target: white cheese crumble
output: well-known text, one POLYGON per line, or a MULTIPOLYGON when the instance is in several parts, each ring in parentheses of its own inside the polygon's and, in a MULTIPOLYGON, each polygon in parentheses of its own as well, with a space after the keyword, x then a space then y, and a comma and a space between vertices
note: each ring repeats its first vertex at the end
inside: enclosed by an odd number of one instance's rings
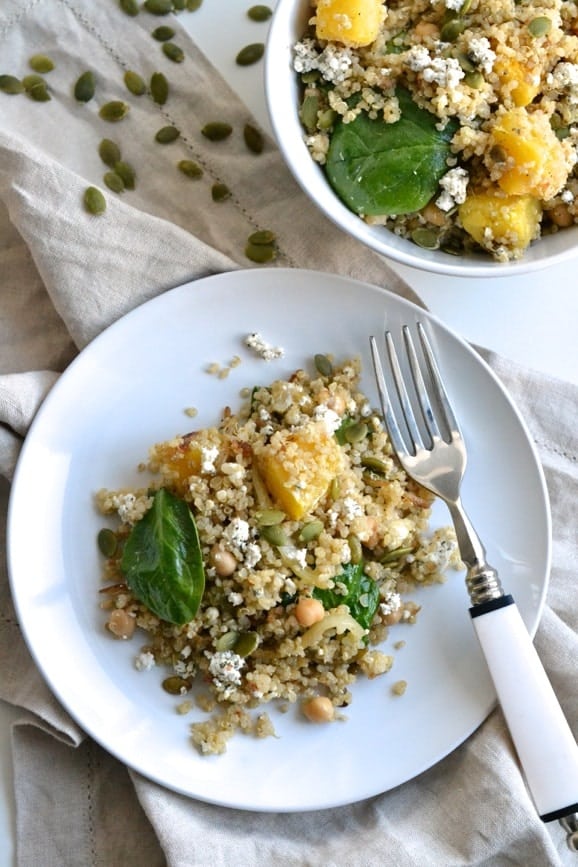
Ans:
POLYGON ((401 606, 401 596, 395 592, 388 592, 378 607, 383 615, 387 615, 398 611, 401 606))
POLYGON ((294 45, 293 52, 293 68, 298 73, 305 73, 315 70, 319 71, 325 80, 336 84, 342 83, 347 77, 352 66, 353 59, 351 49, 345 46, 339 46, 329 43, 321 52, 317 52, 313 39, 306 38, 294 45))
POLYGON ((455 167, 446 173, 439 182, 443 192, 436 201, 437 207, 443 211, 450 211, 457 204, 461 204, 465 201, 467 192, 467 187, 469 180, 469 175, 462 167, 455 167))
POLYGON ((259 357, 266 361, 271 361, 284 356, 284 349, 281 347, 275 347, 265 341, 259 333, 255 332, 248 335, 245 339, 245 343, 249 348, 254 350, 259 357))
POLYGON ((475 36, 469 39, 468 48, 468 55, 471 60, 480 67, 483 71, 487 73, 491 72, 496 58, 496 54, 491 48, 489 40, 485 37, 476 38, 475 36))
POLYGON ((223 530, 223 537, 232 545, 238 548, 244 548, 249 539, 249 534, 250 530, 248 522, 238 517, 234 517, 228 526, 223 530))
POLYGON ((259 545, 256 543, 249 543, 245 545, 244 554, 244 562, 247 568, 252 569, 261 560, 262 554, 259 545))
POLYGON ((219 454, 219 449, 215 446, 210 447, 205 447, 201 449, 201 472, 208 474, 216 473, 215 461, 219 454))
POLYGON ((321 404, 314 408, 313 419, 316 421, 322 421, 324 424, 329 434, 333 434, 341 425, 341 417, 333 410, 323 404, 321 404))
POLYGON ((241 682, 241 670, 245 663, 244 658, 230 650, 216 652, 211 658, 209 665, 209 671, 213 679, 213 683, 218 691, 222 693, 226 697, 232 693, 235 686, 239 686, 241 682))
POLYGON ((356 517, 361 516, 364 512, 362 507, 356 500, 351 497, 345 497, 342 502, 341 509, 342 513, 346 520, 350 522, 356 517))
POLYGON ((574 95, 578 96, 578 65, 565 61, 558 63, 552 72, 547 75, 546 80, 547 84, 551 87, 561 90, 567 89, 574 95))
POLYGON ((136 657, 135 662, 135 668, 139 671, 148 671, 152 669, 155 665, 155 659, 152 653, 148 651, 143 651, 136 657))

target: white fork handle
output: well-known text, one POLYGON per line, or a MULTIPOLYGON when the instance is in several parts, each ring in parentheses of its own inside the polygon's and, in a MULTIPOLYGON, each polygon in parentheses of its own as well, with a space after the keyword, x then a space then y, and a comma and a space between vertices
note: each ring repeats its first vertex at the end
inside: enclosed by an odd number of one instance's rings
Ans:
POLYGON ((487 662, 504 715, 538 813, 543 821, 550 821, 578 812, 578 746, 557 699, 512 596, 504 596, 494 601, 469 608, 473 624, 487 662))

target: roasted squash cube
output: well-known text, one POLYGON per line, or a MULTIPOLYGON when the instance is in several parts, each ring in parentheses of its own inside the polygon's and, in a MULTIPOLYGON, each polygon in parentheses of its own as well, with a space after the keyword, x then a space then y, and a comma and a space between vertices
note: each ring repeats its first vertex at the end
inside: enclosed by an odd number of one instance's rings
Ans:
POLYGON ((540 76, 536 71, 529 68, 513 57, 498 57, 493 68, 499 79, 500 91, 505 104, 509 101, 515 106, 524 107, 530 104, 540 90, 540 76))
POLYGON ((312 422, 293 431, 281 430, 275 433, 271 439, 256 455, 259 470, 266 486, 276 504, 293 520, 298 520, 311 511, 325 494, 332 480, 342 467, 341 450, 335 438, 328 430, 324 422, 312 422))
POLYGON ((515 256, 521 253, 539 233, 540 220, 542 211, 539 201, 532 196, 508 196, 499 191, 495 191, 469 195, 464 203, 459 208, 459 217, 466 232, 485 249, 493 251, 502 246, 515 256))
POLYGON ((220 441, 220 435, 213 431, 215 441, 201 445, 194 434, 176 437, 171 440, 156 444, 151 450, 149 460, 151 469, 162 474, 163 478, 169 483, 176 494, 183 497, 189 492, 189 479, 193 476, 199 475, 203 469, 203 462, 217 457, 220 441))
POLYGON ((336 41, 351 47, 361 47, 369 45, 377 38, 383 18, 383 0, 319 0, 316 11, 316 35, 319 40, 336 41))

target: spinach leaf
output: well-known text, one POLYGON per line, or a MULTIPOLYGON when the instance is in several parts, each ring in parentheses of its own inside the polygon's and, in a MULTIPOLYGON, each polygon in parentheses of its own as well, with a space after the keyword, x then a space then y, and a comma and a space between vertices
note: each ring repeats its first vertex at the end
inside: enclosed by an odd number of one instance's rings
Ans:
POLYGON ((448 170, 447 159, 450 155, 450 142, 458 126, 451 120, 442 131, 436 129, 437 117, 416 105, 407 91, 400 89, 396 92, 402 115, 397 122, 389 124, 379 119, 372 119, 364 111, 348 124, 339 121, 332 135, 325 168, 328 181, 338 196, 349 209, 360 215, 395 215, 411 213, 424 207, 437 191, 439 180, 448 170))
POLYGON ((128 585, 135 597, 160 618, 176 625, 182 625, 192 620, 198 609, 204 590, 205 579, 199 537, 193 516, 187 504, 163 488, 155 493, 151 508, 133 527, 126 541, 120 565, 128 585))
POLYGON ((335 581, 345 586, 346 590, 345 594, 330 590, 315 588, 312 596, 322 602, 325 609, 331 609, 344 604, 348 606, 351 616, 365 629, 369 629, 376 613, 379 602, 379 589, 377 584, 374 580, 364 573, 362 564, 350 564, 344 565, 342 574, 336 577, 335 581))

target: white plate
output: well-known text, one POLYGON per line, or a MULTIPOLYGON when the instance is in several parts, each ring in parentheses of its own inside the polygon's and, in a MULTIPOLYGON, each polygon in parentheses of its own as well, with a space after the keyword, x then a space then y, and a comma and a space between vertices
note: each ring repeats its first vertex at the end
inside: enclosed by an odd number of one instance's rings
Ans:
MULTIPOLYGON (((368 355, 368 335, 419 317, 427 322, 462 423, 470 455, 463 499, 507 588, 516 598, 530 632, 536 629, 545 596, 550 556, 550 519, 543 475, 526 429, 505 392, 484 363, 460 338, 415 306, 376 287, 325 274, 287 269, 258 269, 211 277, 177 288, 136 309, 97 338, 65 372, 44 403, 25 442, 14 481, 9 512, 8 551, 12 588, 20 622, 34 658, 56 696, 90 736, 123 762, 166 787, 209 802, 251 810, 300 811, 350 803, 393 788, 430 767, 465 740, 490 712, 496 699, 473 634, 462 573, 452 573, 446 584, 412 594, 424 606, 415 626, 393 629, 387 647, 402 637, 408 644, 398 652, 391 675, 356 684, 347 722, 317 727, 301 719, 296 706, 284 715, 273 714, 278 737, 259 741, 239 734, 222 757, 200 757, 189 742, 189 723, 203 715, 179 716, 173 699, 160 689, 161 670, 139 673, 132 664, 141 642, 117 642, 105 633, 97 596, 101 565, 94 538, 103 522, 92 505, 96 489, 142 483, 137 467, 153 442, 217 421, 223 405, 238 406, 240 389, 286 375, 319 352, 363 356, 365 391, 377 402, 368 355), (242 341, 252 330, 285 349, 284 359, 268 363, 252 356, 242 341), (224 380, 205 372, 211 361, 226 365, 238 353, 243 362, 224 380), (403 698, 392 697, 391 684, 400 678, 409 681, 403 698), (200 409, 194 422, 183 413, 191 405, 200 409)), ((441 503, 435 514, 437 524, 448 522, 441 503)))

